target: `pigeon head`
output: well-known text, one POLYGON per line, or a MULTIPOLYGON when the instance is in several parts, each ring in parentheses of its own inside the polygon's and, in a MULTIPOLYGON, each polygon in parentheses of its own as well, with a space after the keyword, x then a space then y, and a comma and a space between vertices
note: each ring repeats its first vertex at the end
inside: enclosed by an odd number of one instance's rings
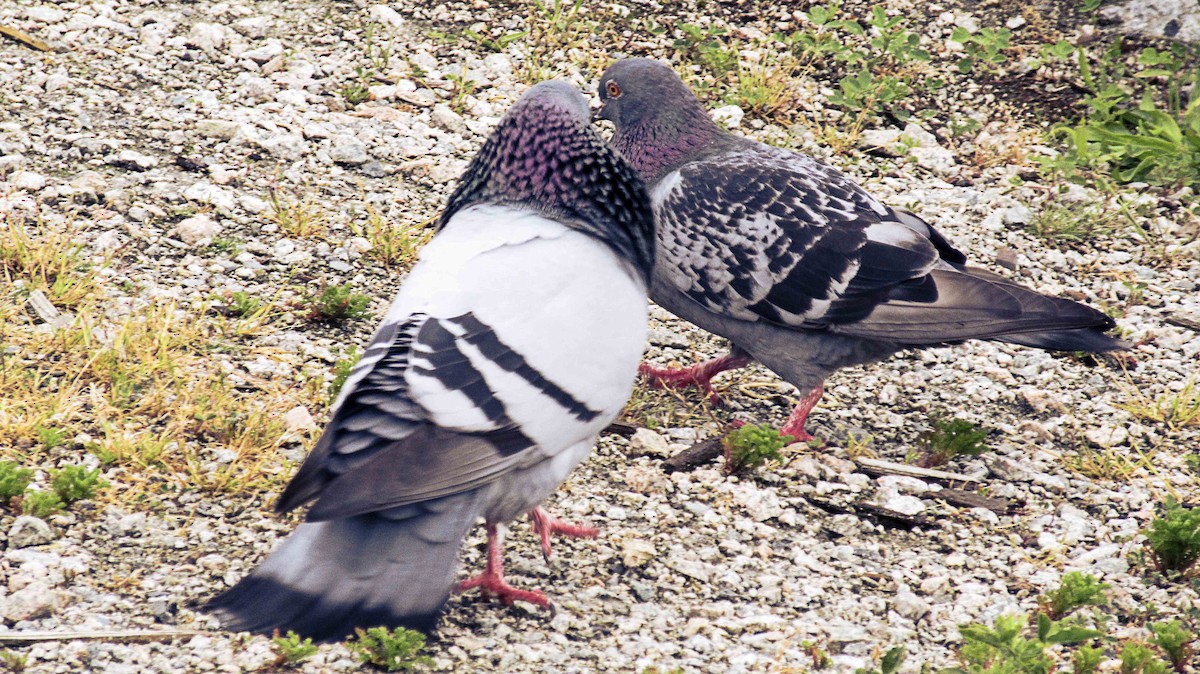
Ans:
POLYGON ((575 86, 562 81, 547 81, 530 88, 506 113, 463 174, 440 220, 439 228, 461 209, 478 204, 497 204, 536 210, 604 241, 648 279, 654 256, 653 217, 647 192, 636 171, 611 149, 590 125, 590 110, 587 100, 575 86))
POLYGON ((703 153, 723 148, 737 140, 716 125, 692 92, 668 65, 651 59, 635 58, 620 61, 608 68, 601 76, 599 83, 600 107, 598 117, 612 122, 616 126, 612 144, 629 159, 648 184, 652 185, 679 164, 696 158, 703 153))

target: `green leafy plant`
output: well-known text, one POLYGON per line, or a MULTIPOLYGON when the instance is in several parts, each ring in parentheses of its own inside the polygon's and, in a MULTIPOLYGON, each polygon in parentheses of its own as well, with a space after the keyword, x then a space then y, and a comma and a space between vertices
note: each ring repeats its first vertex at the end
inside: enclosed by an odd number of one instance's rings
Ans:
POLYGON ((1154 565, 1161 572, 1185 576, 1191 573, 1200 559, 1200 508, 1186 508, 1169 496, 1163 507, 1162 515, 1151 521, 1149 527, 1144 533, 1147 539, 1147 546, 1154 565))
POLYGON ((455 112, 461 114, 466 110, 466 98, 473 95, 476 91, 479 84, 475 81, 466 77, 464 65, 464 74, 447 74, 446 79, 450 81, 455 85, 454 90, 454 96, 450 103, 450 108, 455 112))
POLYGON ((355 79, 342 88, 342 93, 343 99, 352 107, 369 100, 370 96, 369 88, 375 76, 375 71, 371 69, 359 66, 355 68, 355 79))
POLYGON ((329 393, 329 401, 331 405, 335 401, 358 360, 361 355, 357 347, 352 346, 334 365, 334 378, 330 384, 329 393))
POLYGON ((977 456, 987 451, 986 439, 988 434, 988 429, 977 427, 969 421, 957 418, 947 420, 933 419, 934 428, 921 436, 919 440, 922 456, 918 463, 924 467, 932 467, 944 465, 952 459, 961 456, 977 456))
POLYGON ((794 441, 793 436, 782 436, 769 425, 751 425, 747 424, 728 434, 722 441, 725 451, 725 471, 730 474, 734 474, 758 467, 768 461, 781 461, 780 449, 794 441))
POLYGON ((45 449, 50 449, 61 446, 65 443, 68 433, 64 430, 52 427, 38 426, 36 430, 39 441, 45 449))
POLYGON ((40 518, 45 518, 64 509, 65 505, 58 495, 52 491, 30 490, 24 496, 22 503, 22 509, 25 514, 40 518))
POLYGON ((419 654, 425 645, 425 636, 419 632, 403 628, 392 630, 382 627, 376 627, 368 629, 356 629, 357 636, 345 645, 363 663, 382 668, 387 671, 414 672, 420 667, 433 665, 433 658, 419 654))
POLYGON ((230 296, 224 312, 231 316, 240 318, 252 315, 260 310, 263 304, 261 300, 251 295, 245 291, 235 291, 230 296))
POLYGON ((907 654, 906 649, 902 646, 895 646, 886 651, 882 657, 878 668, 869 669, 865 668, 860 668, 855 671, 855 674, 896 674, 903 663, 907 654))
POLYGON ((50 477, 51 488, 64 505, 69 505, 81 500, 90 499, 94 497, 97 491, 107 487, 109 483, 101 477, 99 469, 90 470, 83 466, 76 465, 64 467, 60 470, 50 470, 50 477))
POLYGON ((354 293, 350 285, 346 284, 339 286, 328 286, 318 295, 314 299, 314 315, 319 319, 332 322, 350 319, 361 319, 370 318, 372 314, 369 310, 370 298, 361 294, 354 293))
POLYGON ((278 667, 290 663, 298 663, 312 656, 318 651, 318 647, 314 645, 311 638, 302 638, 293 631, 288 631, 286 635, 281 636, 277 630, 271 640, 277 655, 274 666, 278 667))
POLYGON ((244 247, 243 243, 237 239, 232 237, 222 237, 218 236, 213 238, 209 246, 209 250, 214 252, 232 256, 240 253, 244 247))
POLYGON ((1177 620, 1168 621, 1148 624, 1148 627, 1154 636, 1152 642, 1164 652, 1173 669, 1177 672, 1183 673, 1194 652, 1194 644, 1197 636, 1188 630, 1177 620))
POLYGON ((1141 642, 1127 642, 1122 648, 1119 654, 1119 673, 1124 674, 1166 674, 1168 670, 1168 664, 1159 658, 1154 649, 1148 644, 1141 642))
MULTIPOLYGON (((1058 124, 1051 129, 1051 138, 1066 140, 1066 149, 1061 156, 1044 160, 1046 167, 1073 177, 1082 175, 1101 182, 1110 179, 1118 183, 1141 181, 1171 187, 1200 184, 1200 97, 1196 93, 1200 86, 1200 52, 1177 45, 1161 50, 1147 47, 1138 54, 1136 72, 1130 77, 1130 67, 1124 58, 1122 41, 1118 40, 1094 56, 1081 48, 1076 50, 1080 78, 1090 94, 1083 99, 1084 114, 1078 121, 1058 124)), ((1055 45, 1055 54, 1066 50, 1055 45)))
POLYGON ((1111 586, 1106 583, 1102 583, 1095 577, 1090 574, 1077 571, 1065 573, 1058 588, 1039 597, 1039 606, 1046 616, 1054 620, 1059 620, 1079 608, 1086 606, 1103 606, 1107 601, 1107 591, 1111 586))
POLYGON ((1118 213, 1099 209, 1065 204, 1055 201, 1048 201, 1034 215, 1027 229, 1033 234, 1056 246, 1071 244, 1089 243, 1097 237, 1111 233, 1118 228, 1118 213))
POLYGON ((1102 636, 1101 632, 1081 627, 1060 624, 1044 615, 1039 615, 1035 634, 1027 635, 1027 616, 1011 614, 998 617, 991 628, 978 623, 961 626, 959 630, 965 642, 958 655, 963 667, 944 670, 942 674, 1049 674, 1055 671, 1055 664, 1047 649, 1054 645, 1063 646, 1077 644, 1102 636))
POLYGON ((1104 660, 1104 649, 1099 647, 1094 647, 1086 645, 1081 645, 1072 655, 1072 660, 1073 674, 1093 674, 1098 671, 1104 660))
POLYGON ((961 73, 970 73, 977 66, 994 73, 1007 58, 1004 52, 1010 47, 1011 31, 1005 28, 983 28, 974 34, 962 27, 956 27, 950 39, 955 42, 962 44, 966 55, 958 61, 957 67, 961 73))
POLYGON ((528 31, 510 32, 494 37, 478 33, 470 29, 463 30, 463 35, 487 50, 495 52, 502 52, 511 44, 524 37, 528 34, 528 31))
POLYGON ((675 41, 675 48, 687 57, 706 68, 713 76, 719 79, 737 70, 738 66, 738 54, 736 49, 726 47, 722 39, 728 32, 717 26, 711 26, 704 28, 691 24, 682 24, 679 28, 684 37, 675 41))
POLYGON ((812 660, 814 670, 828 669, 833 663, 831 658, 826 650, 822 648, 815 641, 805 640, 800 643, 800 646, 812 660))
POLYGON ((15 674, 24 671, 27 665, 27 656, 8 650, 0 651, 0 662, 6 670, 15 674))
POLYGON ((9 461, 0 461, 0 501, 7 503, 16 497, 23 495, 33 478, 33 470, 22 468, 16 463, 9 461))

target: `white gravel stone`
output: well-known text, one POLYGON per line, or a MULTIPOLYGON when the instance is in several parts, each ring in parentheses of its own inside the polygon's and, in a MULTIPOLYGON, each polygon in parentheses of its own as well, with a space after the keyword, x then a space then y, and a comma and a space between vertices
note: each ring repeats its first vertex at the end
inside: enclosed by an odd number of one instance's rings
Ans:
POLYGON ((50 526, 43 520, 33 516, 23 515, 18 517, 8 531, 8 542, 10 550, 41 545, 53 541, 56 537, 50 526))
POLYGON ((222 140, 228 140, 232 139, 239 129, 241 125, 237 122, 222 120, 211 119, 207 120, 200 120, 196 125, 196 130, 198 134, 204 137, 215 138, 222 140))
POLYGON ((717 123, 731 129, 737 128, 741 123, 745 114, 743 110, 737 105, 726 105, 712 110, 710 113, 711 118, 717 123))
POLYGON ((13 623, 47 617, 60 608, 62 601, 61 594, 51 588, 49 584, 41 581, 32 583, 0 600, 0 616, 9 623, 13 623))
POLYGON ((200 49, 210 54, 215 54, 225 46, 227 37, 225 26, 218 24, 201 22, 193 25, 187 39, 187 44, 200 49))
POLYGON ((179 222, 173 229, 174 234, 182 241, 190 246, 197 247, 209 244, 213 238, 221 233, 222 227, 217 221, 206 215, 196 215, 179 222))
POLYGON ((625 565, 630 568, 637 568, 645 565, 658 554, 655 546, 650 542, 639 539, 627 539, 622 543, 621 548, 622 560, 625 565))
POLYGON ((41 190, 47 185, 47 179, 43 176, 35 172, 18 170, 11 173, 8 177, 8 183, 15 188, 32 192, 36 192, 41 190))
POLYGON ((365 163, 370 160, 370 156, 367 151, 365 145, 361 142, 351 137, 344 137, 339 139, 335 139, 335 145, 329 150, 329 155, 332 160, 337 163, 357 166, 365 163))
POLYGON ((222 211, 228 212, 233 210, 237 203, 233 193, 226 189, 207 182, 196 182, 183 192, 184 197, 196 202, 210 205, 222 211))
POLYGON ((462 133, 466 128, 462 116, 452 110, 448 106, 442 105, 435 105, 430 115, 431 120, 435 126, 452 133, 462 133))
POLYGON ((636 454, 644 454, 659 457, 665 457, 670 456, 670 448, 667 439, 654 431, 644 428, 638 428, 630 439, 630 449, 636 454))

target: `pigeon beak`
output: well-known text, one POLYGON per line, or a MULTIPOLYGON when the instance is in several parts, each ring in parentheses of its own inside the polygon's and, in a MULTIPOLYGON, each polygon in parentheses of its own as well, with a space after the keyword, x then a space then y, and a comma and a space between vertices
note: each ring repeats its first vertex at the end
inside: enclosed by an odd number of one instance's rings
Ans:
POLYGON ((604 118, 605 103, 601 103, 601 105, 596 108, 592 110, 591 122, 594 123, 604 118))

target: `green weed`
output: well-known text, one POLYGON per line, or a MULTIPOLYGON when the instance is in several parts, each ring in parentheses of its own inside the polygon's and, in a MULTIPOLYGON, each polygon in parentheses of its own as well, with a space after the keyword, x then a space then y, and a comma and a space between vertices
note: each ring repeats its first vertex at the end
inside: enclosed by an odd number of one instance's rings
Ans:
POLYGON ((1119 654, 1119 674, 1166 674, 1168 670, 1168 664, 1160 659, 1151 645, 1141 642, 1129 642, 1124 645, 1119 654))
POLYGON ((30 490, 24 496, 22 503, 22 510, 25 514, 40 518, 45 518, 64 509, 65 505, 58 495, 52 491, 30 490))
POLYGON ((954 458, 961 456, 977 456, 988 450, 986 442, 988 429, 976 427, 973 423, 962 419, 955 418, 949 420, 933 419, 933 430, 924 433, 919 439, 921 450, 921 456, 918 464, 924 467, 934 467, 944 465, 954 458))
POLYGON ((1169 496, 1163 506, 1162 515, 1151 521, 1149 528, 1144 531, 1147 541, 1147 546, 1153 563, 1160 572, 1173 575, 1186 576, 1193 570, 1200 557, 1200 508, 1186 508, 1169 496))
POLYGON ((982 28, 975 34, 960 26, 953 31, 950 40, 962 44, 966 55, 958 61, 957 66, 961 73, 971 73, 977 66, 989 72, 998 72, 998 66, 1007 60, 1007 56, 1004 52, 1009 49, 1012 35, 1011 31, 1005 28, 982 28))
POLYGON ((277 667, 286 664, 292 664, 300 662, 312 656, 318 651, 318 647, 314 645, 311 638, 302 638, 293 631, 288 631, 286 635, 282 636, 276 631, 271 641, 277 655, 274 665, 277 667))
POLYGON ((1050 674, 1056 670, 1056 665, 1048 650, 1052 646, 1064 646, 1082 643, 1101 636, 1101 632, 1081 627, 1060 624, 1044 615, 1039 615, 1035 633, 1029 634, 1027 630, 1027 617, 1023 615, 1007 615, 998 617, 992 627, 976 623, 958 628, 965 642, 958 655, 963 666, 944 670, 941 674, 1050 674))
POLYGON ((76 465, 65 467, 59 470, 50 470, 50 477, 51 488, 64 505, 71 505, 77 501, 94 498, 98 490, 108 487, 109 483, 101 477, 99 469, 90 470, 83 466, 76 465))
POLYGON ((313 314, 318 319, 331 322, 336 322, 351 319, 356 320, 370 318, 372 315, 369 309, 370 298, 361 294, 354 293, 350 285, 346 284, 339 286, 328 286, 313 299, 313 314))
POLYGON ((432 666, 433 662, 431 657, 418 654, 425 648, 425 636, 419 632, 402 628, 390 630, 381 626, 368 629, 356 629, 357 637, 346 643, 346 647, 363 663, 382 668, 386 671, 414 672, 420 667, 432 666))
POLYGON ((23 495, 33 478, 33 470, 22 468, 16 463, 9 461, 0 461, 0 502, 9 503, 13 498, 23 495))
POLYGON ((903 663, 907 654, 906 649, 902 646, 895 646, 885 652, 880 661, 879 667, 870 669, 862 668, 856 670, 854 674, 896 674, 903 663))
POLYGON ((1107 601, 1107 590, 1112 586, 1100 582, 1092 575, 1076 571, 1065 573, 1060 587, 1039 597, 1039 606, 1046 616, 1054 620, 1059 620, 1075 610, 1087 606, 1103 606, 1107 601))
POLYGON ((345 383, 361 356, 359 349, 352 345, 349 350, 334 364, 334 377, 329 387, 329 401, 331 405, 338 397, 345 383))
POLYGON ((765 425, 745 425, 728 434, 722 441, 725 449, 725 471, 729 474, 735 474, 756 468, 768 461, 781 461, 780 450, 795 439, 791 436, 781 436, 772 426, 765 425))
POLYGON ((1193 654, 1196 635, 1188 630, 1177 620, 1154 623, 1147 625, 1153 635, 1152 641, 1165 653, 1173 669, 1177 672, 1183 673, 1193 654))

